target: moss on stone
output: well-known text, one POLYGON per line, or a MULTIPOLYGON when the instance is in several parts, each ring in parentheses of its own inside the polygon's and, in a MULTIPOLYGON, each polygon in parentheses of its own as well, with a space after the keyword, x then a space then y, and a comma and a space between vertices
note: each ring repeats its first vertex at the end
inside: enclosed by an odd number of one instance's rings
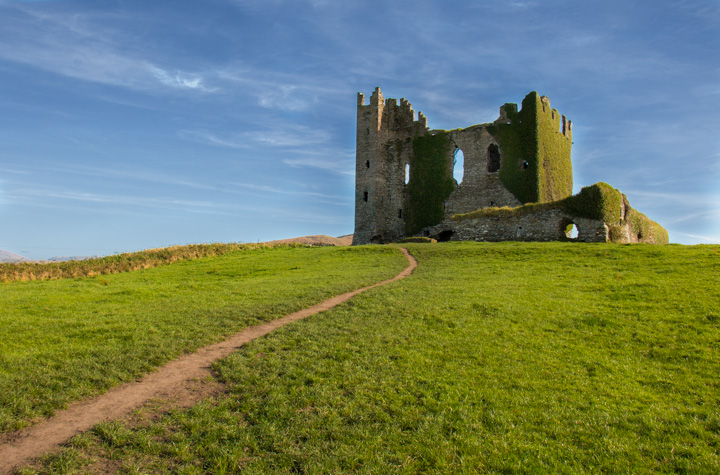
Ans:
POLYGON ((456 187, 452 175, 452 170, 448 165, 448 157, 454 146, 445 130, 432 133, 427 133, 422 136, 415 137, 413 141, 413 160, 410 167, 410 179, 408 185, 408 209, 406 221, 406 230, 409 235, 415 234, 425 227, 439 224, 445 217, 444 203, 456 187))
POLYGON ((654 244, 664 245, 669 244, 669 235, 667 230, 656 222, 651 221, 653 226, 654 244))
POLYGON ((608 234, 608 240, 611 242, 622 242, 625 238, 623 229, 623 226, 617 224, 609 225, 608 234))
POLYGON ((622 211, 623 195, 617 190, 604 182, 600 182, 587 187, 583 187, 579 193, 560 201, 560 205, 565 211, 574 216, 589 218, 603 221, 608 224, 619 224, 623 218, 622 211))
POLYGON ((560 131, 560 114, 544 105, 538 93, 533 91, 524 98, 520 112, 508 112, 509 123, 497 123, 488 127, 489 132, 498 139, 503 159, 499 176, 505 187, 524 203, 556 201, 571 195, 572 185, 571 140, 560 131))
POLYGON ((537 172, 537 138, 533 121, 533 101, 529 101, 526 97, 519 112, 508 112, 509 123, 499 123, 488 126, 488 131, 497 139, 503 159, 499 173, 500 178, 505 187, 523 203, 537 202, 539 197, 539 184, 537 172))
POLYGON ((417 236, 413 237, 408 237, 397 242, 399 243, 437 243, 437 240, 432 238, 420 236, 417 236))
POLYGON ((450 218, 455 221, 463 221, 476 218, 487 217, 501 217, 522 216, 537 211, 552 208, 556 203, 530 203, 528 204, 516 207, 491 207, 483 208, 467 213, 454 215, 450 218))
POLYGON ((531 203, 516 207, 498 207, 484 208, 468 213, 455 215, 451 218, 458 222, 475 218, 492 217, 516 217, 548 209, 559 209, 573 217, 586 218, 601 221, 608 225, 608 241, 618 243, 637 240, 639 242, 659 244, 667 244, 669 240, 667 231, 660 225, 631 207, 626 196, 608 184, 600 182, 584 188, 577 194, 558 201, 539 203, 531 203), (630 233, 635 236, 626 236, 626 230, 630 233))
POLYGON ((573 182, 571 156, 572 141, 561 132, 561 124, 562 116, 548 104, 544 106, 541 99, 537 98, 538 103, 536 112, 538 157, 539 168, 538 173, 538 179, 540 184, 538 202, 545 202, 557 201, 572 195, 573 182))
POLYGON ((644 214, 630 207, 626 210, 626 220, 630 231, 636 235, 639 242, 646 242, 658 244, 668 244, 669 240, 667 231, 657 223, 651 220, 644 214))

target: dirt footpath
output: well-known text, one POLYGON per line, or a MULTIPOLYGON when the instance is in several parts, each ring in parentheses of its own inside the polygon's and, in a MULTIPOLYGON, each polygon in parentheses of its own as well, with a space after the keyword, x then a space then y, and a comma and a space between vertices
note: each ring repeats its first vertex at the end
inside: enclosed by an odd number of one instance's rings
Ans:
POLYGON ((194 353, 185 355, 161 367, 139 380, 116 387, 97 397, 71 404, 67 409, 59 412, 53 417, 21 431, 3 436, 4 443, 0 444, 0 473, 8 473, 30 459, 38 457, 54 450, 74 436, 91 428, 102 421, 118 419, 152 399, 172 399, 180 406, 190 406, 202 397, 202 391, 188 391, 193 382, 208 377, 214 361, 226 357, 245 344, 287 324, 330 309, 367 290, 393 282, 409 276, 417 266, 417 262, 405 249, 401 248, 409 263, 408 267, 394 278, 331 298, 311 307, 264 324, 247 328, 224 341, 203 348, 194 353))

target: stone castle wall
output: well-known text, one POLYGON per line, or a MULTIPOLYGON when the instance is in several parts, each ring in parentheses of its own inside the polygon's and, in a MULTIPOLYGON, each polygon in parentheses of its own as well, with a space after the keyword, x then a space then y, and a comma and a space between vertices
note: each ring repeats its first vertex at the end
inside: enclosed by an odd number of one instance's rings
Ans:
POLYGON ((405 234, 405 215, 407 202, 406 167, 411 162, 413 137, 427 131, 427 121, 420 112, 417 122, 411 105, 407 100, 401 99, 399 105, 396 99, 384 100, 380 89, 376 88, 370 99, 370 104, 366 106, 364 94, 358 94, 356 163, 355 226, 354 243, 389 242, 402 238, 405 234))
POLYGON ((501 152, 496 138, 491 135, 486 124, 482 124, 465 129, 454 130, 449 132, 450 138, 456 147, 464 153, 464 168, 462 181, 448 199, 446 206, 446 214, 451 215, 470 212, 481 208, 490 207, 517 206, 522 204, 513 194, 506 189, 499 177, 499 167, 495 169, 489 166, 491 151, 491 147, 495 147, 501 157, 501 152))
POLYGON ((484 216, 461 220, 449 218, 441 224, 426 230, 428 235, 443 240, 500 242, 505 241, 564 241, 571 240, 581 242, 608 242, 609 227, 602 221, 572 216, 562 210, 554 208, 534 211, 530 213, 513 216, 514 215, 484 216), (568 229, 568 225, 575 225, 577 235, 573 236, 568 229))
POLYGON ((523 99, 521 111, 513 102, 501 105, 498 119, 493 122, 449 131, 429 130, 426 119, 420 111, 416 120, 411 104, 405 99, 385 99, 377 87, 366 105, 364 94, 358 94, 357 113, 355 220, 354 244, 394 242, 410 235, 425 236, 443 240, 506 241, 544 241, 571 240, 587 242, 632 242, 667 243, 667 231, 634 209, 630 217, 619 192, 608 185, 600 183, 587 188, 601 194, 588 199, 582 192, 572 197, 572 165, 570 155, 572 143, 572 123, 551 106, 548 98, 532 92, 523 99), (459 184, 453 178, 453 161, 458 150, 462 150, 464 158, 463 177, 459 184), (615 196, 616 206, 604 205, 603 196, 615 196), (570 224, 576 226, 577 236, 569 234, 570 224), (519 208, 527 203, 543 203, 538 206, 519 208))

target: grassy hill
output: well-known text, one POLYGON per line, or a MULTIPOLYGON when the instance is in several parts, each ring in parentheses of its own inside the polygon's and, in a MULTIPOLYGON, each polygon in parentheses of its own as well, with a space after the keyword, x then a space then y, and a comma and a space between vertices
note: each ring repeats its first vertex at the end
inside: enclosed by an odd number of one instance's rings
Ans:
MULTIPOLYGON (((358 296, 341 307, 283 328, 248 345, 216 365, 218 378, 228 386, 227 394, 140 424, 125 422, 104 423, 74 441, 65 452, 45 459, 43 470, 84 471, 109 464, 128 472, 228 473, 349 472, 378 473, 506 473, 511 472, 612 473, 719 473, 720 465, 720 258, 718 246, 663 246, 562 243, 447 243, 405 245, 420 261, 414 276, 358 296)), ((166 276, 173 288, 188 285, 188 275, 205 275, 217 265, 213 259, 181 264, 187 274, 166 276)), ((388 271, 400 262, 389 246, 351 248, 388 264, 388 271)), ((296 253, 329 257, 343 248, 288 250, 285 259, 296 253)), ((142 274, 123 274, 124 285, 141 278, 142 274)), ((328 278, 315 289, 333 285, 328 278)), ((221 313, 230 322, 235 312, 221 313)), ((217 280, 227 282, 228 276, 220 273, 217 280)), ((101 301, 98 315, 107 310, 101 301)), ((204 313, 195 307, 193 317, 204 313)))
MULTIPOLYGON (((395 275, 407 262, 395 248, 309 248, 282 246, 240 246, 224 250, 221 256, 188 260, 188 248, 151 251, 95 260, 69 263, 59 269, 69 275, 94 275, 86 278, 68 278, 44 281, 0 282, 0 433, 21 428, 34 418, 48 416, 71 401, 101 392, 110 387, 133 379, 182 354, 219 340, 248 326, 274 319, 317 303, 336 294, 362 287, 395 275), (160 266, 133 272, 101 274, 121 268, 144 265, 160 266)), ((58 270, 56 266, 48 264, 32 268, 58 270)))

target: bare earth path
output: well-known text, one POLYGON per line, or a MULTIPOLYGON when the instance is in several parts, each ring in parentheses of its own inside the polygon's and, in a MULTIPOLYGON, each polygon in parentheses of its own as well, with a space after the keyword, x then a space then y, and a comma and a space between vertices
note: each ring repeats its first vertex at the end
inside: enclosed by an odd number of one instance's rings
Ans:
MULTIPOLYGON (((8 473, 22 463, 56 449, 72 437, 91 428, 102 421, 118 419, 150 400, 156 398, 165 398, 180 394, 185 398, 200 398, 200 394, 187 390, 193 381, 210 375, 211 366, 214 361, 228 356, 244 344, 265 335, 282 326, 332 308, 365 291, 409 276, 417 266, 417 262, 404 248, 400 248, 409 263, 408 267, 394 278, 331 298, 308 308, 267 323, 247 328, 221 342, 203 348, 194 353, 185 355, 169 363, 138 381, 124 384, 94 398, 71 404, 67 409, 59 412, 53 417, 21 431, 3 437, 7 442, 0 445, 0 473, 8 473)), ((183 401, 188 405, 195 401, 183 401)))

